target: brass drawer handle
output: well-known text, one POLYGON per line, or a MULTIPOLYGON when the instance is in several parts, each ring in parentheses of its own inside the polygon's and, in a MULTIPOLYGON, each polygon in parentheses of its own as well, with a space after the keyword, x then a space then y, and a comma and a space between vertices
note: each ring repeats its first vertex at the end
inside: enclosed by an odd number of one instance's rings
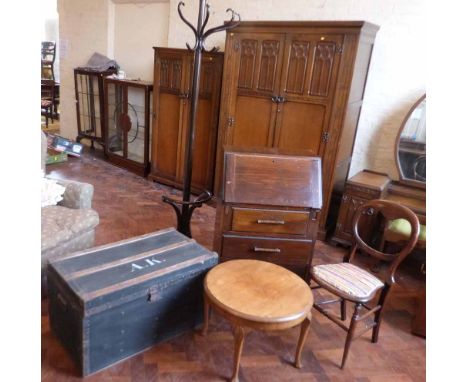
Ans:
POLYGON ((284 225, 285 223, 285 221, 283 220, 272 220, 262 219, 258 219, 257 222, 257 224, 271 224, 284 225))
POLYGON ((277 248, 266 248, 258 247, 254 246, 253 250, 255 251, 253 252, 269 252, 280 253, 281 251, 281 249, 277 248))

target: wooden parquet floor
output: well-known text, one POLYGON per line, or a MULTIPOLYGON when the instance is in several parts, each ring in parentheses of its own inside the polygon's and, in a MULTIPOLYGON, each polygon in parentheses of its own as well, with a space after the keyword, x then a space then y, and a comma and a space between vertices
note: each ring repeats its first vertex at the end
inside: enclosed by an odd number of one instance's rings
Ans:
MULTIPOLYGON (((398 275, 399 287, 391 297, 388 308, 385 313, 378 344, 371 344, 369 333, 353 342, 345 371, 339 368, 346 332, 313 310, 313 320, 303 353, 303 367, 300 371, 292 366, 299 328, 284 331, 267 333, 252 331, 247 334, 241 361, 240 380, 253 382, 288 381, 377 381, 424 381, 426 370, 425 340, 410 334, 411 319, 415 308, 415 296, 425 283, 414 267, 407 265, 398 275)), ((100 223, 96 232, 96 245, 112 242, 175 225, 175 217, 171 207, 161 202, 162 194, 179 192, 146 180, 89 154, 80 159, 72 158, 66 163, 51 165, 47 171, 50 176, 90 182, 95 186, 94 207, 100 215, 100 223)), ((196 332, 184 334, 84 379, 88 382, 223 381, 231 376, 233 357, 233 339, 230 326, 225 320, 212 314, 208 336, 203 338, 196 332)), ((42 300, 42 381, 53 382, 65 382, 82 381, 71 359, 51 332, 49 326, 47 300, 42 300)), ((192 223, 193 237, 204 246, 211 248, 214 231, 215 210, 209 205, 195 211, 192 223)), ((331 246, 323 242, 317 242, 314 263, 339 262, 345 250, 331 246)), ((367 259, 361 259, 364 265, 367 259)))

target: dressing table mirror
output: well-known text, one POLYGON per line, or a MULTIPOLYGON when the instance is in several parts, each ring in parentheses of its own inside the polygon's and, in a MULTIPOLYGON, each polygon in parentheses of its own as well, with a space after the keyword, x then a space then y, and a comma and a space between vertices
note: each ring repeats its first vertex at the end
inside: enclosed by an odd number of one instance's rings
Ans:
MULTIPOLYGON (((399 171, 399 180, 392 180, 388 174, 369 170, 364 170, 356 174, 347 180, 342 198, 335 229, 331 241, 338 244, 349 246, 352 241, 352 220, 354 213, 360 205, 372 199, 381 199, 390 200, 409 207, 418 216, 420 223, 425 225, 426 203, 426 96, 424 95, 415 102, 403 120, 395 142, 395 164, 399 171)), ((368 224, 369 232, 363 234, 372 235, 370 229, 374 224, 368 224)))
POLYGON ((401 183, 421 188, 425 188, 426 180, 426 97, 424 94, 413 106, 405 118, 400 129, 395 145, 395 159, 399 174, 401 183))

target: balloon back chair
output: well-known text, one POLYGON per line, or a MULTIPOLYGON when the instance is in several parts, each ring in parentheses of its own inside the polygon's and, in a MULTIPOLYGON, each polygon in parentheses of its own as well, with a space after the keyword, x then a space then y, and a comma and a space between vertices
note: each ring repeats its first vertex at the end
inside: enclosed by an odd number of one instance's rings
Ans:
POLYGON ((47 79, 41 79, 41 115, 45 116, 46 126, 48 128, 48 120, 50 117, 53 124, 54 120, 54 115, 53 111, 55 102, 55 81, 47 79))
POLYGON ((409 208, 387 200, 372 200, 358 207, 353 218, 353 234, 354 242, 349 253, 345 258, 343 263, 317 265, 312 268, 312 280, 318 284, 311 289, 322 288, 336 295, 338 299, 314 303, 314 308, 331 320, 347 332, 346 340, 340 368, 344 368, 352 340, 372 329, 372 342, 377 343, 382 315, 387 299, 395 282, 395 273, 398 267, 405 258, 413 249, 417 243, 420 229, 418 218, 409 208), (388 221, 401 218, 406 219, 412 228, 405 246, 397 253, 385 253, 371 247, 359 236, 359 228, 361 219, 366 220, 380 217, 388 221), (389 265, 382 280, 363 269, 351 263, 358 250, 380 260, 387 261, 389 265), (340 301, 341 307, 341 318, 324 309, 323 305, 340 301), (349 326, 345 325, 346 315, 346 301, 352 302, 355 306, 349 326), (372 323, 356 333, 357 323, 373 315, 372 323), (377 302, 373 307, 368 304, 379 294, 377 302))

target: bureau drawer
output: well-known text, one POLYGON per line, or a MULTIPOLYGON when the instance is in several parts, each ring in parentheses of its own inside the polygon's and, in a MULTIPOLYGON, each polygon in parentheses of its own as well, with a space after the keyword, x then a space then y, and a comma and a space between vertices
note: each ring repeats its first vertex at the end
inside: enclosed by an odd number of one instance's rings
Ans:
POLYGON ((239 208, 232 207, 232 231, 245 232, 285 234, 300 235, 306 236, 309 217, 309 212, 303 211, 271 210, 239 208))
POLYGON ((230 235, 223 235, 222 258, 237 259, 252 259, 268 261, 279 264, 286 264, 306 266, 311 256, 313 246, 313 242, 309 240, 278 239, 254 237, 249 237, 230 235))

